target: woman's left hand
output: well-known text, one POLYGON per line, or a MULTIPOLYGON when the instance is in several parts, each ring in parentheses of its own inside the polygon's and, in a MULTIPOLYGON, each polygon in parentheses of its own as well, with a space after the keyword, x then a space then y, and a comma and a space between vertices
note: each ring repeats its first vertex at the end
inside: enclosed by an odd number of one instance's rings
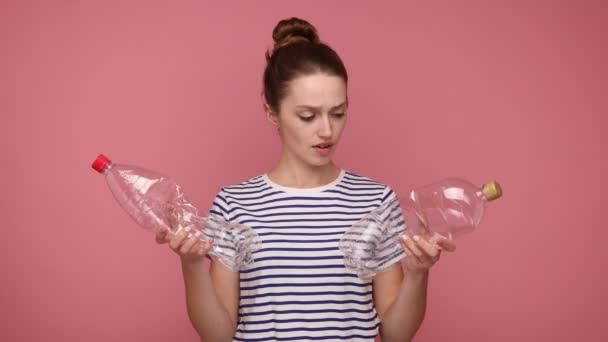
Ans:
POLYGON ((423 237, 418 235, 411 237, 406 234, 400 238, 400 243, 406 254, 405 263, 408 271, 426 271, 436 263, 440 258, 442 249, 452 253, 455 249, 455 244, 451 241, 447 239, 440 239, 434 244, 431 243, 423 237))

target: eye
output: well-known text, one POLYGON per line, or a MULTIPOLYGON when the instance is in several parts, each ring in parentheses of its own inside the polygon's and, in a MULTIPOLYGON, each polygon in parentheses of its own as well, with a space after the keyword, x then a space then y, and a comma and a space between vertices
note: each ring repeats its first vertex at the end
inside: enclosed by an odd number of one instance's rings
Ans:
POLYGON ((313 120, 314 119, 314 115, 307 117, 300 116, 299 118, 303 121, 309 122, 313 120))
POLYGON ((338 118, 342 118, 345 114, 346 113, 334 113, 333 115, 338 118))

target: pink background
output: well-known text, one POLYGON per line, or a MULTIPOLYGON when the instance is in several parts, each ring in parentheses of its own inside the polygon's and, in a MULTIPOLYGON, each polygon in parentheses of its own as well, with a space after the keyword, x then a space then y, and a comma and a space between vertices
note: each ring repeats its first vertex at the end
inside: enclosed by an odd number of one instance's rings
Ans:
POLYGON ((605 327, 608 283, 603 241, 607 239, 605 199, 607 166, 607 13, 605 3, 585 1, 459 1, 406 2, 332 1, 294 2, 276 1, 206 2, 196 1, 1 1, 0 6, 1 215, 3 228, 1 253, 0 341, 198 341, 188 319, 178 258, 165 246, 159 246, 116 205, 103 180, 89 165, 102 152, 118 162, 141 165, 174 176, 197 205, 206 210, 220 186, 238 182, 271 169, 279 154, 279 139, 262 112, 261 78, 272 29, 280 19, 296 15, 310 21, 343 58, 349 71, 350 120, 335 158, 340 166, 391 185, 398 193, 449 176, 465 177, 478 184, 494 179, 503 183, 504 198, 490 206, 480 230, 459 240, 457 252, 444 255, 431 274, 428 313, 415 341, 598 341, 608 339, 605 327))

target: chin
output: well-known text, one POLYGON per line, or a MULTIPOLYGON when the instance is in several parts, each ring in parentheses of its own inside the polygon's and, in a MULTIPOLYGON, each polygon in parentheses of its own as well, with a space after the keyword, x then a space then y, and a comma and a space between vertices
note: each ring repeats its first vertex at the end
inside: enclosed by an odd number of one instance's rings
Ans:
POLYGON ((315 162, 311 164, 318 167, 321 167, 327 165, 331 163, 331 160, 327 160, 329 161, 321 162, 315 162))
POLYGON ((305 152, 303 154, 299 154, 300 158, 300 160, 309 165, 315 167, 321 167, 332 163, 333 161, 333 153, 332 153, 326 157, 322 157, 314 154, 317 153, 313 151, 313 154, 311 155, 305 152))
POLYGON ((314 160, 310 160, 309 163, 310 164, 314 166, 318 166, 319 167, 324 166, 328 164, 332 163, 332 156, 327 157, 329 158, 325 158, 321 160, 318 159, 314 160))

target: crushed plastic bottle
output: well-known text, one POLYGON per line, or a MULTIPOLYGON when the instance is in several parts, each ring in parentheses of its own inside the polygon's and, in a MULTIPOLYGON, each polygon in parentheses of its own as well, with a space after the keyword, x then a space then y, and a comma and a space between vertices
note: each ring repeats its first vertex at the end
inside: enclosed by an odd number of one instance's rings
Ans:
POLYGON ((208 254, 216 258, 230 270, 237 271, 244 265, 253 262, 252 254, 259 246, 261 240, 251 227, 234 222, 228 222, 218 215, 199 216, 197 208, 188 200, 181 188, 174 180, 158 173, 141 167, 114 163, 101 153, 91 166, 103 175, 112 193, 119 204, 142 228, 155 233, 169 230, 173 232, 189 227, 192 235, 198 231, 202 233, 200 238, 203 243, 213 238, 213 245, 208 254))
POLYGON ((398 242, 401 235, 407 231, 409 236, 420 235, 433 244, 442 239, 453 240, 462 235, 473 231, 480 223, 485 211, 485 204, 502 196, 502 190, 498 182, 492 181, 479 188, 466 180, 458 178, 446 178, 446 179, 412 190, 401 206, 397 196, 371 211, 348 229, 339 242, 339 247, 344 255, 346 267, 356 272, 363 279, 372 278, 379 272, 398 261, 402 248, 398 242), (395 241, 391 244, 381 243, 384 241, 395 241))
POLYGON ((365 280, 369 280, 377 274, 399 260, 402 253, 402 248, 398 241, 399 237, 406 232, 405 223, 400 219, 392 220, 393 217, 401 217, 401 208, 396 198, 384 203, 360 219, 347 229, 339 241, 339 247, 344 256, 345 267, 357 273, 359 277, 365 280))

